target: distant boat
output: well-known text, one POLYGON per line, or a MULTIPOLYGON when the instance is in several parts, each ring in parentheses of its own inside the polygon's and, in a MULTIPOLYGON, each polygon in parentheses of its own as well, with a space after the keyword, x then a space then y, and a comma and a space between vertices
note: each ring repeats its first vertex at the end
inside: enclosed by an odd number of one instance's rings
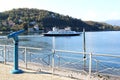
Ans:
POLYGON ((55 27, 53 27, 53 30, 48 32, 49 33, 43 33, 44 36, 76 36, 80 35, 80 32, 73 31, 72 32, 70 27, 68 27, 64 29, 59 29, 55 27))

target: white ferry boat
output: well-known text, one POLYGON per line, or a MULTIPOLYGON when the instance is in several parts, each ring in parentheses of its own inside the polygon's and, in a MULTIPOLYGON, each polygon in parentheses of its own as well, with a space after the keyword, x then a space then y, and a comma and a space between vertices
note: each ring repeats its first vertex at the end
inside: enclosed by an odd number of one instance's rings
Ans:
POLYGON ((45 33, 42 35, 47 36, 75 36, 80 35, 80 33, 75 31, 71 31, 71 28, 69 27, 64 28, 66 29, 59 29, 55 27, 53 27, 53 30, 48 32, 49 33, 45 33))

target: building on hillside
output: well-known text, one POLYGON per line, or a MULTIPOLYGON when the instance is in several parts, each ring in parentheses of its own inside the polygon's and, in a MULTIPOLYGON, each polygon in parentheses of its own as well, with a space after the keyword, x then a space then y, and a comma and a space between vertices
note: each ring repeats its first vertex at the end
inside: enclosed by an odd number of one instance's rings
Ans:
POLYGON ((34 25, 32 28, 28 28, 28 32, 36 33, 37 32, 43 32, 43 30, 40 30, 38 24, 34 25))

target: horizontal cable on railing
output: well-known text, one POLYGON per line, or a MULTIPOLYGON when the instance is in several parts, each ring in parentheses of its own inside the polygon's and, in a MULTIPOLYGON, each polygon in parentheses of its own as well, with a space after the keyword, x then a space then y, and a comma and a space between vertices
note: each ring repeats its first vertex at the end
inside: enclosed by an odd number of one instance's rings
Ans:
POLYGON ((120 55, 114 55, 108 54, 104 54, 92 53, 93 56, 100 56, 113 57, 120 58, 120 55))
POLYGON ((69 59, 80 60, 84 58, 77 58, 73 57, 63 56, 55 55, 56 57, 61 58, 65 58, 69 59))
MULTIPOLYGON (((42 50, 42 48, 39 48, 31 47, 19 46, 19 48, 23 48, 32 49, 42 50)), ((11 45, 0 45, 0 46, 4 47, 3 46, 11 47, 15 47, 11 45)))
POLYGON ((3 49, 0 49, 0 51, 3 51, 3 49))
POLYGON ((104 62, 111 63, 120 64, 120 62, 117 62, 109 61, 97 60, 100 62, 104 62))
POLYGON ((81 52, 73 51, 63 50, 59 50, 55 49, 56 52, 62 52, 73 53, 84 54, 84 53, 87 54, 89 53, 81 52))
MULTIPOLYGON (((87 52, 83 52, 73 51, 63 50, 59 50, 55 49, 56 52, 63 52, 72 53, 85 54, 91 54, 87 52)), ((92 53, 93 56, 104 56, 113 57, 120 58, 120 55, 114 55, 108 54, 104 54, 92 53)))
POLYGON ((41 48, 29 47, 20 46, 19 48, 23 48, 32 49, 42 50, 42 48, 41 48))
POLYGON ((112 69, 113 68, 108 68, 98 71, 99 73, 102 72, 112 69))

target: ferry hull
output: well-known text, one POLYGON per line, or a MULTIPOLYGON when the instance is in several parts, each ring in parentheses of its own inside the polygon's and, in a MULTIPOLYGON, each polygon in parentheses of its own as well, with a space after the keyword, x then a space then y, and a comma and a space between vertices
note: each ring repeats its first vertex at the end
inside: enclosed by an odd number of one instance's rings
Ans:
POLYGON ((79 36, 80 34, 79 33, 73 34, 51 34, 45 33, 42 35, 47 36, 79 36))

